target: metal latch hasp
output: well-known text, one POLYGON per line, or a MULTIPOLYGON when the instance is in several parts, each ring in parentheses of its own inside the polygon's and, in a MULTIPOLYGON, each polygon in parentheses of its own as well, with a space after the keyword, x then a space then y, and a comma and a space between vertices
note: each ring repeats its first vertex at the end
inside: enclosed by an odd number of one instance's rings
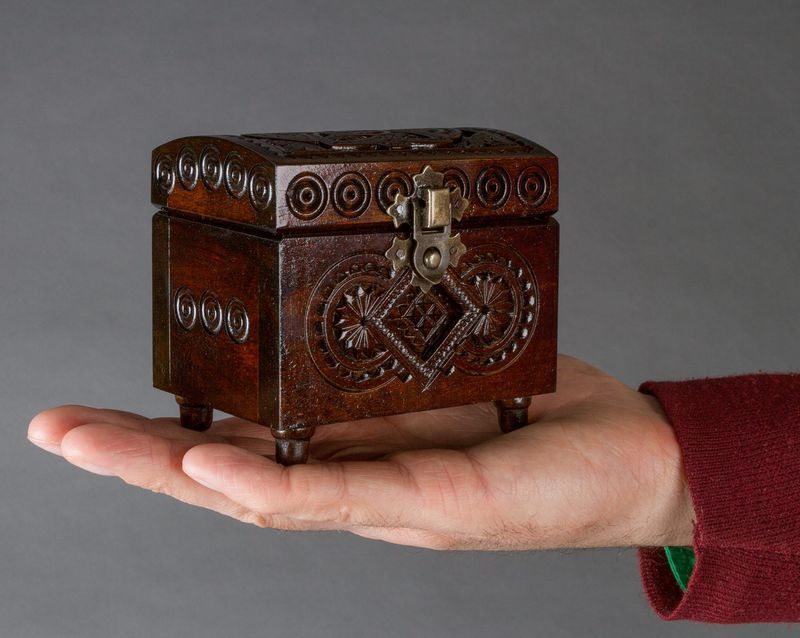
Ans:
POLYGON ((387 210, 397 228, 407 225, 411 227, 411 236, 407 239, 395 238, 386 255, 392 262, 396 272, 410 266, 413 272, 412 283, 427 292, 432 286, 439 283, 450 265, 456 265, 466 249, 458 234, 451 236, 452 220, 460 220, 468 203, 457 186, 450 188, 444 186, 444 174, 435 171, 428 165, 421 172, 413 177, 415 188, 413 193, 407 197, 397 192, 394 202, 387 210))

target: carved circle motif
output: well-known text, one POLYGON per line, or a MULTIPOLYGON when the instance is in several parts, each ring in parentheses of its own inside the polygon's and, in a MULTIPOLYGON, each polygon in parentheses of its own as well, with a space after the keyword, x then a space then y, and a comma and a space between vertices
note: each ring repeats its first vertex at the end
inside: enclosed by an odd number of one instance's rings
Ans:
POLYGON ((405 173, 401 171, 391 171, 382 176, 378 183, 377 190, 377 197, 380 208, 385 212, 394 203, 396 194, 400 194, 404 196, 408 196, 413 192, 414 188, 411 178, 405 173))
POLYGON ((391 262, 382 254, 362 254, 347 257, 337 263, 323 275, 309 298, 306 316, 306 334, 308 351, 318 370, 331 384, 345 391, 357 392, 377 389, 392 381, 402 369, 383 343, 370 318, 383 301, 384 295, 391 285, 393 276, 391 262))
POLYGON ((267 169, 262 165, 257 165, 250 170, 248 188, 249 198, 252 205, 257 211, 263 211, 268 208, 272 200, 273 194, 273 190, 267 169))
POLYGON ((549 178, 546 171, 539 165, 534 164, 525 168, 520 174, 517 181, 517 192, 518 196, 523 203, 533 207, 541 205, 547 198, 549 194, 549 178))
POLYGON ((195 327, 197 320, 197 307, 191 290, 185 287, 181 287, 176 291, 174 299, 174 310, 177 323, 185 330, 191 330, 195 327))
POLYGON ((511 183, 507 172, 501 166, 490 166, 481 171, 477 179, 476 192, 479 199, 483 205, 492 208, 498 208, 505 204, 509 196, 511 189, 511 183))
POLYGON ((166 195, 170 194, 174 187, 176 181, 173 163, 173 159, 171 155, 166 154, 158 157, 154 165, 154 169, 153 180, 156 187, 159 191, 166 195))
POLYGON ((228 334, 232 340, 240 344, 244 343, 248 340, 250 332, 250 322, 248 313, 244 305, 239 299, 232 298, 227 305, 225 315, 225 323, 228 334))
POLYGON ((286 198, 289 209, 294 216, 302 220, 310 220, 316 218, 324 210, 327 203, 327 192, 326 185, 320 177, 312 173, 300 173, 292 179, 286 191, 286 198))
POLYGON ((204 329, 209 333, 216 336, 221 330, 223 323, 223 311, 220 303, 216 295, 210 291, 206 291, 201 298, 200 305, 200 318, 204 329))
POLYGON ((186 190, 193 190, 198 183, 199 173, 198 163, 196 155, 193 149, 188 146, 184 146, 179 152, 177 158, 177 172, 179 181, 186 190))
POLYGON ((208 145, 202 151, 200 157, 200 170, 203 183, 210 190, 217 190, 221 185, 223 177, 223 170, 221 158, 219 150, 214 145, 208 145))
POLYGON ((480 309, 480 316, 467 340, 462 344, 456 366, 463 371, 475 375, 492 374, 504 369, 517 359, 531 340, 538 315, 538 287, 533 273, 524 257, 507 245, 495 244, 485 244, 469 249, 458 266, 459 278, 480 309))
POLYGON ((333 184, 332 193, 332 202, 335 209, 340 215, 349 218, 355 218, 362 214, 369 205, 371 197, 370 184, 364 176, 356 172, 349 172, 339 176, 333 184))
POLYGON ((451 190, 458 188, 463 198, 469 198, 470 185, 469 181, 465 173, 460 169, 453 167, 443 170, 442 172, 444 176, 444 186, 451 190))
POLYGON ((247 172, 240 154, 231 151, 226 158, 224 168, 224 179, 226 188, 230 195, 236 198, 241 198, 244 194, 247 188, 247 172))

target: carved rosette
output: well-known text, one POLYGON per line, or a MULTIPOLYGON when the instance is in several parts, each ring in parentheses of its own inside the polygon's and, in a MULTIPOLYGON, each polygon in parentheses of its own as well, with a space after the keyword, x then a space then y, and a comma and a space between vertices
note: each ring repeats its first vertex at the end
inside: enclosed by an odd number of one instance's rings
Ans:
POLYGON ((322 276, 309 299, 306 317, 306 337, 309 354, 320 373, 333 385, 345 391, 362 392, 380 388, 397 378, 406 381, 416 379, 424 391, 442 374, 451 374, 456 370, 472 375, 494 374, 512 364, 521 354, 531 340, 536 321, 538 292, 534 276, 524 257, 509 247, 501 244, 485 244, 468 250, 459 267, 448 269, 440 284, 426 291, 414 286, 408 269, 395 274, 388 259, 378 254, 351 255, 338 262, 322 276))
POLYGON ((371 192, 368 180, 358 172, 349 172, 338 177, 332 187, 333 195, 332 200, 335 210, 341 215, 348 218, 355 218, 362 214, 370 204, 371 192))
POLYGON ((394 202, 398 194, 405 197, 410 196, 414 189, 413 183, 409 175, 401 171, 390 171, 382 176, 378 183, 377 190, 378 204, 385 213, 394 202))
POLYGON ((198 161, 194 151, 190 146, 185 146, 180 151, 177 158, 177 167, 178 179, 185 190, 193 190, 198 183, 199 173, 198 161))
POLYGON ((231 196, 238 199, 244 195, 247 187, 247 172, 242 158, 239 153, 232 151, 226 156, 223 173, 226 189, 231 196))
POLYGON ((267 212, 274 203, 274 187, 271 170, 264 164, 248 165, 242 154, 234 150, 227 153, 223 159, 220 149, 214 144, 205 144, 198 153, 199 144, 196 148, 190 142, 181 146, 174 160, 170 153, 161 153, 154 162, 152 179, 154 191, 162 197, 167 197, 172 194, 177 184, 185 191, 194 191, 198 185, 202 184, 206 191, 220 191, 224 183, 224 193, 235 199, 242 199, 246 195, 253 209, 260 213, 267 212))
POLYGON ((226 308, 225 315, 225 324, 228 334, 233 341, 237 343, 242 344, 248 340, 250 333, 250 321, 248 313, 242 301, 233 297, 229 302, 226 308))
POLYGON ((195 326, 197 322, 197 307, 191 290, 185 287, 181 287, 176 291, 173 305, 176 321, 185 330, 192 330, 195 326))
POLYGON ((220 152, 214 145, 206 145, 202 151, 200 157, 200 168, 202 180, 205 187, 210 190, 218 190, 222 183, 223 170, 220 152))
POLYGON ((172 156, 168 154, 162 154, 155 160, 153 168, 153 181, 155 188, 164 195, 169 195, 174 188, 176 179, 174 169, 174 164, 172 156))
MULTIPOLYGON (((444 174, 444 186, 459 190, 468 201, 467 218, 479 218, 504 209, 509 216, 555 212, 557 163, 542 147, 512 134, 499 131, 466 128, 462 129, 421 129, 389 131, 358 131, 182 138, 156 148, 151 177, 153 202, 159 205, 216 216, 227 198, 248 201, 257 214, 252 221, 261 225, 285 224, 284 212, 304 223, 317 224, 319 215, 326 215, 325 223, 333 223, 336 215, 357 223, 377 223, 376 213, 388 211, 398 195, 408 198, 415 189, 410 176, 427 164, 444 174), (286 172, 299 165, 307 166, 302 173, 287 176, 288 186, 283 181, 286 172), (345 167, 339 172, 330 169, 334 164, 345 167), (478 154, 493 156, 491 160, 481 159, 478 154)), ((222 215, 240 221, 251 221, 242 215, 244 202, 236 203, 236 212, 222 215)))
POLYGON ((267 169, 262 165, 256 165, 250 171, 248 185, 248 192, 250 201, 254 209, 258 211, 266 211, 272 201, 273 193, 272 186, 267 169))
POLYGON ((201 298, 200 305, 200 316, 203 327, 209 334, 216 335, 220 333, 223 323, 223 313, 221 305, 216 295, 210 291, 206 291, 201 298))
POLYGON ((287 206, 292 214, 299 219, 307 221, 315 218, 321 214, 327 203, 327 188, 324 181, 318 176, 312 173, 301 173, 294 177, 287 188, 286 195, 287 206))
POLYGON ((312 360, 320 372, 331 384, 345 391, 357 392, 377 389, 392 381, 400 370, 397 362, 381 339, 371 318, 392 283, 393 274, 390 262, 382 254, 364 254, 345 258, 325 273, 316 286, 309 300, 306 319, 307 344, 312 360))
POLYGON ((198 323, 198 319, 204 331, 212 336, 217 336, 224 326, 227 333, 233 341, 239 344, 243 344, 247 342, 250 336, 250 320, 248 312, 243 302, 235 297, 230 299, 224 312, 218 297, 212 290, 206 290, 199 299, 199 307, 192 290, 185 286, 176 288, 173 298, 173 313, 177 324, 185 331, 193 331, 198 323))
POLYGON ((511 184, 510 179, 506 170, 499 166, 491 166, 482 170, 479 174, 477 180, 476 192, 479 200, 485 206, 489 208, 498 208, 504 205, 508 199, 511 191, 511 184))
POLYGON ((550 184, 547 172, 540 165, 532 164, 521 171, 517 181, 517 194, 521 201, 529 206, 534 207, 541 205, 546 200, 549 195, 550 184))
POLYGON ((333 321, 335 328, 337 341, 341 344, 343 350, 353 361, 371 360, 385 352, 380 348, 376 338, 372 333, 369 323, 369 319, 375 308, 382 292, 371 286, 362 283, 358 283, 344 291, 336 306, 333 321))
POLYGON ((488 244, 469 249, 459 266, 459 278, 472 298, 479 304, 480 316, 471 333, 460 349, 457 367, 468 374, 483 375, 496 373, 512 364, 521 354, 531 339, 538 312, 538 291, 533 273, 525 260, 519 253, 502 244, 488 244))
POLYGON ((444 186, 452 190, 458 189, 464 199, 469 199, 470 191, 470 185, 468 177, 460 168, 450 167, 441 171, 444 176, 444 186))

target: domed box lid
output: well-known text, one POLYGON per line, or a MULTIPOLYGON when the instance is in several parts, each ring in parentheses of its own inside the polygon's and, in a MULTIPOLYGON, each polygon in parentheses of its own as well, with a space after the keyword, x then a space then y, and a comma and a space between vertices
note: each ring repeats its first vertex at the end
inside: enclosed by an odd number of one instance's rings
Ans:
POLYGON ((558 158, 542 146, 512 133, 490 129, 468 128, 261 134, 182 137, 161 145, 152 151, 151 198, 155 206, 202 216, 257 226, 278 233, 393 230, 393 219, 387 212, 397 194, 410 196, 414 189, 414 178, 428 166, 444 175, 444 184, 452 189, 457 187, 468 203, 457 226, 482 225, 521 219, 536 221, 558 211, 558 158))

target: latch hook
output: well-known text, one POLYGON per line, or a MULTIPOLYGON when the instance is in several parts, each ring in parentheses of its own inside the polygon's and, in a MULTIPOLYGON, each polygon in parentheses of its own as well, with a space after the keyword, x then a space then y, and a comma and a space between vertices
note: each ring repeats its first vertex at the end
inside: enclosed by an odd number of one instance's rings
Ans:
POLYGON ((413 177, 415 191, 407 197, 397 192, 394 203, 387 210, 397 228, 407 224, 412 228, 412 235, 407 239, 395 238, 386 255, 393 263, 394 270, 399 272, 409 265, 413 273, 412 283, 427 292, 432 286, 439 283, 450 265, 456 265, 466 249, 458 234, 451 236, 452 219, 460 220, 468 204, 458 187, 448 188, 444 186, 444 174, 435 171, 428 165, 421 172, 413 177))

